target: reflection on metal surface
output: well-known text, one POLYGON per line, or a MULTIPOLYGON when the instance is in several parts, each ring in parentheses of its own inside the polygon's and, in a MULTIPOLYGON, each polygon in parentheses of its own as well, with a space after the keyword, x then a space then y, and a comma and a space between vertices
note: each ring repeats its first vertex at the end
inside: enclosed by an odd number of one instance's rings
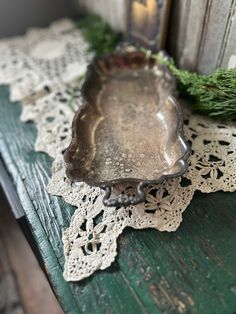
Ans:
POLYGON ((166 28, 168 20, 168 16, 170 0, 130 0, 130 4, 128 14, 128 39, 132 42, 144 46, 153 50, 158 50, 163 47, 165 38, 166 28))
MULTIPOLYGON (((154 59, 147 57, 142 51, 122 54, 116 54, 96 59, 90 66, 83 87, 83 92, 85 101, 83 106, 75 116, 73 124, 73 136, 72 141, 65 155, 65 159, 67 166, 67 176, 76 181, 84 181, 91 185, 103 187, 112 185, 119 182, 134 182, 139 183, 138 188, 141 192, 144 185, 151 182, 159 182, 163 177, 180 175, 186 168, 186 161, 188 153, 188 148, 182 133, 182 114, 181 110, 172 96, 175 88, 175 81, 165 66, 156 64, 154 59)), ((143 200, 143 198, 120 198, 118 203, 136 203, 143 200)), ((111 190, 106 189, 108 196, 111 190)), ((114 202, 110 205, 118 204, 114 202)))

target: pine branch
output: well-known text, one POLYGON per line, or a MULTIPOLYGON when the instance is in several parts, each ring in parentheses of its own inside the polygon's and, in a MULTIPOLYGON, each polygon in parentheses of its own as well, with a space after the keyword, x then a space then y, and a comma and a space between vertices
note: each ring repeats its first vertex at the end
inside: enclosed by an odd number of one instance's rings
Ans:
POLYGON ((166 64, 177 79, 179 84, 178 87, 180 94, 183 98, 188 98, 189 102, 192 106, 193 110, 199 113, 224 120, 231 120, 236 119, 236 69, 218 69, 213 73, 209 75, 201 75, 184 70, 178 69, 175 65, 173 59, 167 59, 163 57, 163 54, 159 53, 152 56, 160 63, 166 64))
POLYGON ((121 35, 113 31, 99 16, 95 15, 88 15, 82 18, 77 22, 77 26, 82 30, 84 37, 89 44, 90 48, 88 50, 93 51, 97 54, 95 55, 100 55, 110 53, 115 50, 116 47, 121 38, 121 35))

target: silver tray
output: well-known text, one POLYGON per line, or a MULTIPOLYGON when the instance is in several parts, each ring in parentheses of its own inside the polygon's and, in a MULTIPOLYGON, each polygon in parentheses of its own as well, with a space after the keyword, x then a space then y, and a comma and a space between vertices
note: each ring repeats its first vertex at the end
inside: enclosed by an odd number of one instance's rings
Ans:
POLYGON ((182 111, 174 97, 172 96, 175 90, 175 80, 165 65, 156 64, 155 60, 141 52, 131 52, 129 53, 118 53, 94 59, 88 69, 82 90, 84 103, 75 116, 72 128, 72 140, 65 154, 66 170, 67 176, 76 182, 83 181, 93 186, 98 186, 106 190, 103 202, 108 206, 123 206, 140 203, 145 200, 144 186, 151 183, 158 183, 168 177, 181 176, 187 170, 187 159, 189 155, 189 147, 183 135, 182 127, 183 123, 182 111), (137 185, 137 196, 130 196, 122 194, 115 198, 110 198, 113 184, 127 182, 137 185))

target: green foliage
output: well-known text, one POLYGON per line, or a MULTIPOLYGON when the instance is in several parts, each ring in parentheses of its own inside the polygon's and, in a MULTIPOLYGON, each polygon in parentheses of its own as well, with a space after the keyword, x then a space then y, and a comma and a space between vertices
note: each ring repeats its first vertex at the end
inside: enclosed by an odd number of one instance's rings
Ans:
POLYGON ((213 73, 209 75, 201 75, 184 70, 178 69, 175 65, 173 59, 165 59, 161 53, 153 55, 153 56, 158 62, 166 64, 177 79, 179 83, 178 87, 182 97, 187 97, 194 110, 199 113, 200 113, 224 120, 236 119, 236 69, 218 69, 213 73))
POLYGON ((99 16, 93 15, 88 15, 80 19, 77 23, 78 27, 82 30, 84 36, 90 46, 90 50, 95 52, 97 56, 98 55, 113 52, 121 38, 120 34, 114 32, 99 16))

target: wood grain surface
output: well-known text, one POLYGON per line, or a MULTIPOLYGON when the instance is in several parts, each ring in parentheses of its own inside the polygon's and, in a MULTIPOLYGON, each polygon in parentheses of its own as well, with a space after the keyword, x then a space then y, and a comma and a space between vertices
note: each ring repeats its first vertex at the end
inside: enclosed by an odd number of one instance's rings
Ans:
POLYGON ((197 313, 201 314, 226 313, 233 314, 236 310, 236 252, 235 248, 236 238, 235 228, 236 224, 236 194, 219 192, 211 194, 203 194, 197 193, 184 215, 184 219, 179 229, 174 233, 160 232, 153 230, 138 230, 126 229, 119 239, 119 254, 114 264, 107 270, 98 272, 89 278, 78 283, 69 283, 64 280, 62 274, 64 260, 61 237, 62 229, 67 227, 74 209, 61 199, 47 194, 45 188, 51 173, 51 160, 45 153, 35 153, 34 148, 36 133, 35 125, 31 123, 25 124, 18 121, 21 109, 20 104, 9 102, 8 88, 0 86, 0 153, 11 176, 45 264, 45 268, 65 313, 169 313, 197 313))
POLYGON ((63 314, 63 313, 53 293, 45 275, 42 271, 31 249, 19 227, 3 194, 3 193, 0 187, 0 261, 0 314, 40 314, 44 313, 57 314, 63 314), (5 298, 6 303, 5 308, 1 308, 1 305, 5 298), (1 263, 4 267, 1 271, 1 263))
POLYGON ((236 0, 201 0, 197 1, 191 0, 181 0, 179 1, 172 1, 172 5, 169 28, 167 49, 170 54, 174 56, 179 66, 191 70, 204 74, 208 74, 220 67, 227 67, 231 56, 236 54, 236 0))
MULTIPOLYGON (((3 240, 1 226, 0 227, 0 283, 0 313, 5 314, 24 314, 25 312, 20 297, 16 279, 14 273, 11 268, 4 241, 3 240)), ((2 219, 2 207, 0 210, 1 219, 0 224, 2 219)))

